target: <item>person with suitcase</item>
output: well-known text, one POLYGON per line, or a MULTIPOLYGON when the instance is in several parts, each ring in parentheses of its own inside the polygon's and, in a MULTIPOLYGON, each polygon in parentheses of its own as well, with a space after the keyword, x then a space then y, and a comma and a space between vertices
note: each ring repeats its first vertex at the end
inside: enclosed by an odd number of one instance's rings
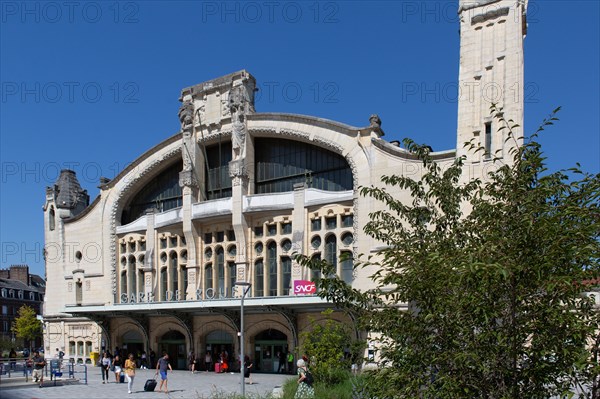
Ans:
POLYGON ((162 391, 163 384, 165 387, 165 393, 168 393, 168 387, 167 374, 168 370, 173 370, 169 362, 169 357, 167 353, 163 351, 163 357, 160 358, 157 363, 156 374, 156 377, 160 372, 161 380, 159 388, 159 391, 162 391))

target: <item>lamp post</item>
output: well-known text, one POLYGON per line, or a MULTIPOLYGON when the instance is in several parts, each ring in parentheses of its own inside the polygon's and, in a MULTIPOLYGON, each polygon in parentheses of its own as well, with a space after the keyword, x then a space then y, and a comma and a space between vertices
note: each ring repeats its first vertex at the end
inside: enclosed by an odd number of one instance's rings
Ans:
POLYGON ((244 369, 244 300, 246 295, 251 287, 251 283, 243 281, 237 281, 233 284, 236 286, 244 287, 241 298, 241 303, 240 326, 240 369, 241 379, 240 377, 241 385, 241 393, 242 397, 245 397, 245 392, 244 369))

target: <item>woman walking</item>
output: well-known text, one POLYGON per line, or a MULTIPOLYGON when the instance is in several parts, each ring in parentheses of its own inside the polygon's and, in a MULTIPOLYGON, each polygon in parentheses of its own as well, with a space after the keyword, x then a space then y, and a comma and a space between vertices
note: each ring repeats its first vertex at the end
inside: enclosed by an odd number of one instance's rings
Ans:
POLYGON ((249 384, 253 384, 251 376, 250 370, 253 366, 253 363, 250 361, 249 356, 246 355, 244 358, 243 370, 245 379, 249 379, 249 384))
POLYGON ((109 373, 112 362, 107 352, 104 352, 101 361, 102 383, 104 384, 109 382, 109 373))
POLYGON ((123 365, 119 355, 115 355, 113 361, 114 370, 116 381, 116 383, 120 383, 120 377, 123 365))
POLYGON ((300 358, 297 362, 298 386, 294 399, 307 399, 314 398, 315 393, 312 384, 312 376, 309 371, 304 360, 300 358))
POLYGON ((132 387, 135 375, 136 363, 134 359, 133 353, 129 353, 129 357, 125 362, 124 368, 125 370, 125 376, 127 380, 128 384, 128 393, 131 394, 132 392, 132 387))

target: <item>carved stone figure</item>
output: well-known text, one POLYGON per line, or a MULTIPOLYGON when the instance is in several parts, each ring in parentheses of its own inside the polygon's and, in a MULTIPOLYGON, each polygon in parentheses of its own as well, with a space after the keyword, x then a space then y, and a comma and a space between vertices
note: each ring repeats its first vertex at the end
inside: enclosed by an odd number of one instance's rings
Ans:
POLYGON ((372 114, 369 119, 370 123, 370 126, 374 128, 380 128, 381 126, 381 121, 377 114, 372 114))
POLYGON ((182 130, 187 130, 192 125, 193 121, 193 116, 194 108, 192 102, 188 100, 189 101, 184 101, 179 110, 178 114, 180 121, 182 130))
POLYGON ((232 119, 232 139, 233 159, 235 160, 245 158, 245 150, 246 128, 245 121, 246 105, 247 103, 243 86, 238 86, 233 88, 232 88, 229 94, 229 107, 232 119))

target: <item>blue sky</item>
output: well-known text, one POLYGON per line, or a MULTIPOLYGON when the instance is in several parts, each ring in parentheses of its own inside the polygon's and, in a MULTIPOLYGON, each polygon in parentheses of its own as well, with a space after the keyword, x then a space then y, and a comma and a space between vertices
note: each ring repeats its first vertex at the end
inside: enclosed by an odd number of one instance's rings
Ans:
MULTIPOLYGON (((178 131, 178 98, 180 89, 245 68, 258 80, 257 111, 308 114, 365 127, 371 113, 379 114, 388 141, 410 137, 440 150, 455 148, 457 104, 455 90, 458 73, 459 47, 457 2, 437 1, 370 2, 352 1, 259 1, 255 2, 187 1, 105 1, 44 2, 1 1, 0 8, 0 267, 29 263, 32 272, 43 275, 43 206, 46 186, 53 185, 61 168, 73 168, 93 201, 96 196, 99 176, 113 177, 137 156, 178 131)), ((529 29, 525 44, 525 130, 531 133, 546 115, 559 104, 562 108, 557 126, 546 131, 542 139, 551 169, 568 168, 579 162, 586 171, 600 172, 599 79, 600 18, 599 1, 529 1, 529 29)))

